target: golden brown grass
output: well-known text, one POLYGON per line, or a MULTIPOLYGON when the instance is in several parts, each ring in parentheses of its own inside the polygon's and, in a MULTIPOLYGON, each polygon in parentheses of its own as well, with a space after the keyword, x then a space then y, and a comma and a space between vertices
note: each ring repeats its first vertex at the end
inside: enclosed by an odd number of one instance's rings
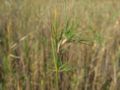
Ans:
POLYGON ((116 0, 112 1, 112 0, 107 1, 103 0, 102 1, 96 0, 19 0, 21 1, 13 0, 0 0, 0 90, 119 90, 120 78, 120 29, 120 1, 116 0))

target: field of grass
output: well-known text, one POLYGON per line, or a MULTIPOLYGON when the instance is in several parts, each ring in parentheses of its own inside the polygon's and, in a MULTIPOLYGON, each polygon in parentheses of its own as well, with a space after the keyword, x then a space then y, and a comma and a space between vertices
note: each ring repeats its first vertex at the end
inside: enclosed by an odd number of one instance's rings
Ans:
POLYGON ((0 0, 0 90, 120 90, 120 29, 120 0, 0 0))

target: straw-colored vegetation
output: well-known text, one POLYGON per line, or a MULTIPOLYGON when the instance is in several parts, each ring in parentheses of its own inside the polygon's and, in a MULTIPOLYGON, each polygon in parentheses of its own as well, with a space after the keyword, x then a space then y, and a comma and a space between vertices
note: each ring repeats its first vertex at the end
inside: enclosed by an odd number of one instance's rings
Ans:
POLYGON ((0 90, 120 90, 120 29, 120 0, 0 0, 0 90))

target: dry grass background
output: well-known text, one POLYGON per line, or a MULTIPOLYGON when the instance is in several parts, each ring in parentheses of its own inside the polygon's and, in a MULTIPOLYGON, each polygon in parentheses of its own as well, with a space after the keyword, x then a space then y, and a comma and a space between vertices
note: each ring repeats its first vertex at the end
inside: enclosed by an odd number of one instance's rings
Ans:
POLYGON ((0 0, 0 90, 120 90, 120 36, 120 0, 0 0), (57 39, 60 35, 63 30, 70 30, 70 32, 64 32, 61 39, 57 39))

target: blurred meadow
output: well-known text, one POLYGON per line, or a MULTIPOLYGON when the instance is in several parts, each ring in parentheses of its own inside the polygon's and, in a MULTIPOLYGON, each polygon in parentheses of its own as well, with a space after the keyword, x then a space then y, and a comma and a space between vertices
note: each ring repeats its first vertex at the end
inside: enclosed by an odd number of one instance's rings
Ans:
POLYGON ((0 90, 120 90, 120 29, 120 0, 0 0, 0 90))

